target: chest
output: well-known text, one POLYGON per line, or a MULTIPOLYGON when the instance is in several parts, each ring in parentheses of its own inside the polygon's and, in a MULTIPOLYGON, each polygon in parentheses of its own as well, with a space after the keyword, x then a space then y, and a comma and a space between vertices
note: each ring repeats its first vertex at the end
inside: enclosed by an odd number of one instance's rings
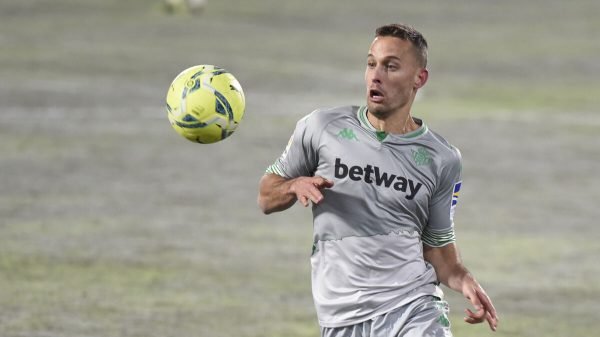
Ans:
POLYGON ((386 142, 378 140, 372 133, 366 132, 358 128, 346 128, 329 129, 322 135, 318 150, 318 165, 316 174, 323 176, 334 181, 334 190, 345 195, 349 195, 374 200, 383 206, 392 208, 426 208, 437 183, 437 164, 434 151, 425 144, 417 142, 407 141, 386 142))

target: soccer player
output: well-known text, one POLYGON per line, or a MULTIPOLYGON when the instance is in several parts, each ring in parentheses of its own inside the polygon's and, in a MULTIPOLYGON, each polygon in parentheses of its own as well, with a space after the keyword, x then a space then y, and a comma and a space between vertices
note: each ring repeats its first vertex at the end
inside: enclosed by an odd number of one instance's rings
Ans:
POLYGON ((396 337, 451 336, 448 310, 439 283, 463 294, 475 310, 466 309, 465 321, 472 324, 486 321, 495 332, 498 322, 497 313, 488 295, 461 261, 455 239, 453 216, 461 184, 461 156, 459 151, 427 126, 423 120, 411 116, 411 108, 417 92, 427 81, 427 42, 419 32, 404 24, 392 24, 378 28, 368 53, 365 75, 366 89, 366 105, 316 110, 299 121, 285 150, 260 180, 258 205, 265 214, 287 209, 297 201, 306 206, 312 203, 314 230, 313 252, 311 257, 312 275, 312 292, 323 337, 396 337))

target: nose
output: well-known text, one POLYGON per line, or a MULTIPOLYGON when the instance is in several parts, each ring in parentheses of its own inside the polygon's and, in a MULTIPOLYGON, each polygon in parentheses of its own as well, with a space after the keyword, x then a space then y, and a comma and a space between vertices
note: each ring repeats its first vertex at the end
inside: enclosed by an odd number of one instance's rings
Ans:
POLYGON ((370 80, 370 82, 379 84, 381 83, 382 73, 381 67, 378 66, 373 68, 368 69, 368 77, 370 80))

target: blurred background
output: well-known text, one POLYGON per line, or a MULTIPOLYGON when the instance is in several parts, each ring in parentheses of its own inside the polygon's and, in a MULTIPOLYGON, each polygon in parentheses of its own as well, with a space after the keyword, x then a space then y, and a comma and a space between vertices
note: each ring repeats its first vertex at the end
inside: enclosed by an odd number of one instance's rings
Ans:
POLYGON ((600 304, 599 181, 600 91, 600 2, 593 0, 473 1, 211 0, 193 13, 175 2, 168 6, 160 0, 11 0, 0 2, 0 337, 70 336, 256 336, 319 336, 310 290, 311 214, 297 205, 285 213, 263 216, 256 206, 257 183, 266 168, 280 155, 298 119, 318 107, 364 103, 363 76, 367 52, 377 26, 395 21, 411 24, 428 38, 430 78, 414 106, 414 113, 463 151, 464 180, 455 220, 459 246, 466 263, 494 300, 501 317, 500 330, 494 334, 485 325, 471 326, 462 321, 466 300, 446 289, 455 336, 590 336, 597 333, 600 304), (164 100, 169 83, 182 70, 196 64, 217 64, 235 74, 246 92, 246 116, 234 135, 219 144, 194 145, 176 134, 167 122, 164 100))

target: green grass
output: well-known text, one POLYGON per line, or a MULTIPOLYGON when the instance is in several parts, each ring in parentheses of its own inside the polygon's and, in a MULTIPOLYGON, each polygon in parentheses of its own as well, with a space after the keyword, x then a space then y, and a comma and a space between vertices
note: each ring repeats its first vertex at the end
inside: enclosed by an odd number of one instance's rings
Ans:
POLYGON ((309 296, 308 269, 283 261, 291 258, 297 262, 306 256, 307 248, 301 255, 297 248, 288 249, 290 238, 272 230, 267 231, 264 225, 254 226, 246 239, 231 237, 232 232, 211 228, 204 231, 180 233, 181 236, 210 235, 214 238, 207 241, 197 237, 193 241, 166 235, 175 228, 148 228, 122 221, 116 224, 75 222, 63 227, 53 224, 32 223, 4 227, 2 244, 4 253, 0 261, 0 269, 10 271, 0 282, 0 296, 2 306, 7 313, 2 321, 3 333, 15 335, 32 333, 103 335, 153 336, 187 334, 232 335, 244 330, 248 336, 258 336, 267 328, 282 335, 313 335, 316 330, 311 302, 309 296), (239 242, 237 248, 224 250, 232 241, 239 242), (272 311, 272 303, 278 303, 279 310, 272 311), (201 247, 196 247, 195 242, 205 242, 201 247), (263 245, 272 240, 279 244, 263 245), (283 259, 270 261, 274 255, 283 259), (148 323, 155 327, 149 330, 148 323))

